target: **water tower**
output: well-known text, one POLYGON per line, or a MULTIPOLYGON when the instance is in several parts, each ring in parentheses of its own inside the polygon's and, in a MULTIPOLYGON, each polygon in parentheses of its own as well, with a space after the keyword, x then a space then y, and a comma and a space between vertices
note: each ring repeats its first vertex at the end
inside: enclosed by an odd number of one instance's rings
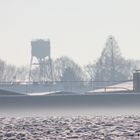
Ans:
POLYGON ((30 68, 29 77, 29 81, 31 81, 32 77, 32 66, 36 65, 37 66, 39 67, 39 79, 37 80, 41 81, 45 81, 46 79, 46 69, 48 66, 49 70, 50 73, 48 74, 52 76, 51 79, 53 79, 51 60, 51 55, 50 44, 50 40, 48 39, 45 40, 41 39, 35 39, 37 40, 32 40, 31 43, 31 53, 30 68))

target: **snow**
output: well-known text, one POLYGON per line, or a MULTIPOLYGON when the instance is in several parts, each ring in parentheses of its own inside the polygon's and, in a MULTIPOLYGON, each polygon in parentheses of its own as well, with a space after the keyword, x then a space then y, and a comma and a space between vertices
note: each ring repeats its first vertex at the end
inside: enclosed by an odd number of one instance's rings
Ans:
POLYGON ((27 95, 34 96, 41 96, 46 95, 53 94, 61 92, 62 91, 52 91, 50 92, 41 92, 31 93, 27 93, 27 95))
POLYGON ((133 89, 133 82, 131 81, 127 82, 125 82, 113 85, 105 87, 100 89, 96 89, 91 91, 88 91, 88 93, 101 92, 115 92, 119 91, 117 92, 124 91, 132 91, 133 89))
POLYGON ((1 117, 0 120, 0 139, 3 140, 20 140, 18 139, 27 140, 27 139, 34 140, 48 140, 52 139, 63 140, 82 140, 80 139, 87 140, 91 140, 95 139, 98 140, 102 139, 107 140, 139 140, 140 138, 140 116, 117 116, 113 117, 101 116, 80 116, 76 117, 21 117, 11 118, 5 117, 1 117))

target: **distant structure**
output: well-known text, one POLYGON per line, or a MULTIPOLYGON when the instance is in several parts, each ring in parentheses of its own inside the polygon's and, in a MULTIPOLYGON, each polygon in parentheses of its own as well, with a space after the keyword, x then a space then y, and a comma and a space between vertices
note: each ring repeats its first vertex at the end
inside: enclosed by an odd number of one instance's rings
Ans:
POLYGON ((48 66, 49 70, 50 73, 48 74, 52 76, 51 79, 53 79, 52 67, 51 60, 51 56, 50 41, 49 39, 44 40, 42 39, 35 39, 37 40, 32 40, 31 43, 31 55, 30 66, 29 77, 29 81, 33 80, 32 79, 32 66, 34 65, 38 65, 39 67, 39 81, 43 81, 42 82, 46 80, 46 69, 48 66), (35 58, 37 59, 34 59, 35 58))
POLYGON ((133 90, 136 92, 140 92, 140 70, 136 70, 133 74, 133 90))

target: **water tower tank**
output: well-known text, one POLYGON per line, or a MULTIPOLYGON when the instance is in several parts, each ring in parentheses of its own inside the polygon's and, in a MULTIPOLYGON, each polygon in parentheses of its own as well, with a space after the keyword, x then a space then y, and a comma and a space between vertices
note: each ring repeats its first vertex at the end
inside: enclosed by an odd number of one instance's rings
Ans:
POLYGON ((32 48, 31 51, 32 56, 37 57, 35 58, 41 59, 46 57, 50 57, 50 40, 49 39, 45 40, 41 39, 36 39, 38 40, 32 40, 31 43, 32 48))

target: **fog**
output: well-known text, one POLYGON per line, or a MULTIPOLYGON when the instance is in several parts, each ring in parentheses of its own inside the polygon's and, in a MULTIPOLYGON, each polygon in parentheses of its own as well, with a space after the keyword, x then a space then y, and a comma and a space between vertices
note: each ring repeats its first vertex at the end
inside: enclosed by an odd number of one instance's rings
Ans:
POLYGON ((139 98, 140 100, 140 95, 138 94, 115 94, 113 95, 57 95, 37 96, 8 96, 4 96, 0 98, 0 108, 1 112, 0 116, 20 117, 25 116, 23 117, 38 116, 71 116, 90 115, 94 116, 103 115, 133 115, 140 115, 139 107, 140 105, 139 98))

